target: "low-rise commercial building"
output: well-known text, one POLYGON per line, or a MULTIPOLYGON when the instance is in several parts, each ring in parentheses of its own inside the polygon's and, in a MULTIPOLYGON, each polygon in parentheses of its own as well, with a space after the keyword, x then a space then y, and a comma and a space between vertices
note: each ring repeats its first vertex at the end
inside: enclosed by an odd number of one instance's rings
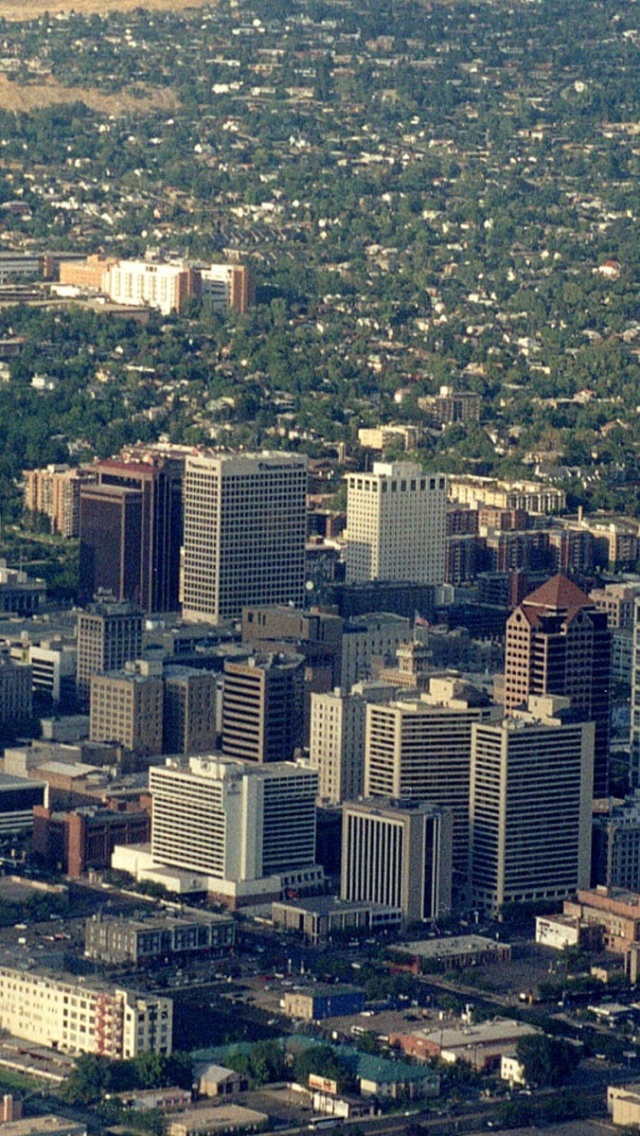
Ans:
POLYGON ((536 1035, 540 1031, 527 1023, 506 1019, 495 1019, 478 1025, 469 1023, 459 1027, 438 1029, 433 1032, 425 1029, 404 1033, 392 1033, 389 1037, 390 1044, 399 1046, 405 1055, 421 1060, 436 1058, 450 1064, 463 1060, 479 1071, 498 1071, 503 1054, 514 1056, 518 1041, 522 1038, 536 1035))
POLYGON ((142 965, 167 956, 221 953, 232 948, 235 941, 235 922, 231 917, 207 912, 198 912, 189 917, 170 914, 136 919, 104 917, 100 914, 92 916, 85 925, 85 956, 113 964, 127 962, 142 965))
POLYGON ((601 925, 603 933, 603 944, 606 949, 616 953, 626 953, 632 945, 640 942, 640 894, 622 889, 599 886, 592 890, 578 889, 576 901, 564 901, 564 914, 575 916, 585 923, 601 925))
POLYGON ((388 927, 397 927, 404 921, 401 908, 389 908, 366 902, 341 900, 332 896, 319 896, 301 900, 280 900, 272 904, 272 919, 274 926, 287 931, 295 931, 302 934, 307 941, 315 944, 329 940, 335 935, 340 935, 345 932, 376 931, 388 927))
POLYGON ((3 1123, 1 1129, 4 1136, 87 1136, 87 1129, 86 1124, 55 1114, 50 1114, 46 1116, 24 1117, 3 1123))
POLYGON ((312 1106, 314 1111, 322 1113, 327 1116, 333 1116, 345 1119, 353 1119, 371 1117, 376 1115, 376 1105, 374 1099, 348 1096, 344 1094, 337 1095, 333 1093, 320 1089, 313 1092, 312 1099, 312 1106))
POLYGON ((376 1097, 386 1099, 419 1099, 440 1095, 440 1075, 432 1069, 426 1069, 400 1061, 391 1060, 359 1052, 350 1063, 352 1071, 357 1079, 360 1092, 363 1097, 376 1097))
POLYGON ((0 559, 0 612, 27 615, 37 611, 45 603, 47 590, 45 580, 35 577, 29 577, 25 571, 8 567, 5 559, 0 559))
POLYGON ((167 1136, 218 1136, 222 1134, 240 1132, 257 1132, 266 1129, 269 1115, 234 1104, 226 1104, 208 1108, 191 1109, 172 1120, 167 1129, 167 1136))
POLYGON ((511 944, 472 934, 447 938, 415 941, 403 944, 392 948, 397 954, 411 957, 415 971, 428 970, 430 964, 437 964, 446 970, 461 970, 468 967, 483 966, 510 960, 512 953, 511 944))
POLYGON ((575 916, 566 914, 536 917, 536 943, 562 950, 569 946, 580 946, 590 950, 600 950, 602 945, 602 928, 600 924, 585 923, 575 916))
POLYGON ((614 1124, 627 1127, 640 1125, 640 1082, 634 1082, 626 1085, 607 1086, 607 1110, 614 1124))
POLYGON ((195 1067, 194 1074, 197 1083, 198 1093, 203 1096, 212 1097, 225 1096, 223 1097, 234 1096, 249 1089, 249 1080, 247 1076, 226 1067, 211 1063, 206 1064, 195 1067))
POLYGON ((287 1016, 312 1021, 361 1013, 365 1006, 365 992, 359 988, 346 986, 314 985, 313 988, 300 990, 287 991, 284 996, 284 1011, 287 1016))
POLYGON ((56 811, 39 804, 33 809, 33 848, 51 866, 57 867, 72 878, 78 878, 90 870, 104 870, 110 866, 112 854, 116 845, 129 845, 143 843, 149 840, 151 823, 149 814, 142 809, 122 812, 95 806, 86 806, 73 811, 56 811))
POLYGON ((0 773, 0 835, 32 830, 34 823, 34 809, 45 807, 48 802, 48 787, 45 782, 0 773))
POLYGON ((117 1094, 117 1098, 125 1108, 130 1109, 135 1112, 157 1111, 166 1113, 185 1110, 192 1102, 192 1092, 175 1086, 142 1090, 133 1090, 117 1094))

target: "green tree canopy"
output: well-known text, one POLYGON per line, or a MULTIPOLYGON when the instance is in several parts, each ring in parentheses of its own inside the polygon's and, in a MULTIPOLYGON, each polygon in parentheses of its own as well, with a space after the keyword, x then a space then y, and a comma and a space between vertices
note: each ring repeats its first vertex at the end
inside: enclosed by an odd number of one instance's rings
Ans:
POLYGON ((527 1084, 537 1088, 562 1085, 569 1080, 579 1061, 579 1051, 566 1040, 541 1034, 524 1037, 519 1040, 516 1047, 516 1055, 524 1070, 524 1074, 527 1084))

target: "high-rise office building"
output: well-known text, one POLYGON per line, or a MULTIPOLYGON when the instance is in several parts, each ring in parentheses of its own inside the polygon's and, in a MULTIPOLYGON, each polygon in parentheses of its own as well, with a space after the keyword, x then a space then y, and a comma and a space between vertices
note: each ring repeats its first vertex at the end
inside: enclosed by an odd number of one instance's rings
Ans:
POLYGON ((161 663, 139 660, 126 663, 124 669, 93 675, 90 681, 90 740, 97 742, 119 742, 127 752, 139 757, 157 755, 163 753, 163 684, 161 663))
POLYGON ((309 757, 311 766, 319 771, 319 798, 323 803, 336 805, 362 796, 364 791, 364 766, 366 707, 369 702, 389 702, 395 694, 395 688, 385 683, 358 683, 348 695, 338 688, 326 693, 311 694, 311 715, 309 757))
POLYGON ((529 695, 546 694, 565 696, 571 699, 572 708, 582 712, 586 720, 594 721, 596 729, 595 746, 594 795, 605 798, 608 794, 610 707, 611 639, 605 613, 597 610, 595 603, 563 575, 556 575, 524 599, 507 621, 504 689, 506 714, 526 705, 529 695))
POLYGON ((32 669, 31 665, 20 663, 12 659, 6 649, 0 652, 0 727, 10 727, 25 726, 32 713, 32 669))
POLYGON ((191 758, 186 766, 173 763, 150 769, 150 788, 152 796, 152 854, 154 863, 203 875, 209 892, 233 903, 257 894, 278 894, 287 886, 302 888, 317 885, 322 875, 315 867, 317 772, 291 763, 277 763, 259 766, 214 755, 207 758, 191 758))
POLYGON ((631 684, 631 716, 630 739, 630 767, 629 776, 630 786, 635 789, 640 788, 640 595, 635 601, 632 649, 631 684))
POLYGON ((211 621, 217 624, 239 619, 244 607, 259 604, 292 603, 301 607, 304 599, 307 471, 307 457, 283 453, 199 455, 188 458, 186 464, 184 506, 184 562, 183 611, 186 619, 211 621))
POLYGON ((330 691, 340 684, 341 668, 343 619, 335 613, 318 609, 303 610, 287 605, 246 607, 242 614, 242 636, 244 642, 250 643, 255 653, 294 652, 304 657, 304 708, 303 745, 308 745, 309 741, 312 693, 330 691))
POLYGON ((126 662, 139 658, 142 650, 142 613, 128 603, 106 603, 93 605, 85 611, 79 613, 77 625, 77 682, 78 696, 84 701, 88 701, 91 675, 121 669, 126 662))
POLYGON ((375 677, 382 668, 393 666, 396 660, 398 648, 409 640, 411 633, 411 623, 409 619, 393 612, 381 611, 373 612, 346 621, 343 628, 341 668, 341 686, 343 690, 349 691, 355 683, 375 677))
POLYGON ((260 763, 280 762, 292 760, 295 752, 302 744, 304 685, 304 660, 302 656, 278 654, 251 658, 245 662, 236 663, 229 661, 225 662, 222 707, 222 748, 225 756, 260 763))
POLYGON ((186 666, 170 666, 164 668, 163 739, 163 751, 168 754, 191 754, 209 752, 216 746, 217 685, 216 675, 211 672, 186 666))
POLYGON ((594 815, 593 820, 592 878, 592 883, 607 888, 622 888, 637 892, 640 888, 640 794, 636 788, 635 793, 629 796, 622 802, 609 801, 608 811, 594 815))
POLYGON ((441 474, 425 472, 420 466, 409 462, 384 463, 375 462, 372 473, 350 474, 347 479, 347 524, 345 554, 347 582, 363 582, 373 580, 397 580, 428 584, 442 584, 445 577, 447 478, 441 474))
POLYGON ((389 797, 429 802, 449 807, 453 814, 453 859, 456 889, 465 888, 468 869, 469 788, 471 756, 471 733, 473 724, 486 721, 497 713, 486 693, 453 676, 433 676, 428 692, 413 700, 367 705, 365 756, 365 779, 364 792, 366 797, 389 797))
POLYGON ((451 857, 452 820, 450 810, 430 804, 382 799, 347 803, 343 807, 343 832, 341 898, 350 901, 366 901, 401 910, 403 919, 408 922, 425 920, 433 921, 451 913, 451 857))
POLYGON ((114 602, 127 600, 139 604, 142 566, 141 561, 142 495, 138 490, 114 486, 93 485, 82 486, 80 509, 79 597, 82 603, 89 603, 101 595, 108 595, 114 602))
POLYGON ((80 497, 80 591, 83 602, 89 602, 99 590, 110 591, 115 600, 128 600, 151 612, 177 610, 179 602, 179 575, 182 534, 182 496, 183 460, 157 457, 150 461, 127 461, 111 459, 97 463, 91 468, 96 483, 82 486, 80 497))
POLYGON ((473 725, 470 800, 470 871, 474 902, 495 916, 506 903, 558 901, 589 884, 591 852, 591 815, 595 724, 572 721, 567 697, 534 696, 529 699, 530 712, 520 711, 498 723, 480 723, 473 725))

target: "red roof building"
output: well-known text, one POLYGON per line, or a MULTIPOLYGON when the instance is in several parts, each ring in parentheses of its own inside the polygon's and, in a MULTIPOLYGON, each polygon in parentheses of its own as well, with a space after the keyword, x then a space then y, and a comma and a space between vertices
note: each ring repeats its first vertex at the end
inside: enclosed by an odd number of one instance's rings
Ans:
POLYGON ((580 712, 596 725, 594 791, 597 798, 608 794, 611 644, 606 614, 597 610, 593 601, 565 576, 558 574, 525 598, 508 619, 506 627, 505 680, 505 709, 507 714, 525 705, 530 694, 550 694, 570 697, 572 709, 580 712))

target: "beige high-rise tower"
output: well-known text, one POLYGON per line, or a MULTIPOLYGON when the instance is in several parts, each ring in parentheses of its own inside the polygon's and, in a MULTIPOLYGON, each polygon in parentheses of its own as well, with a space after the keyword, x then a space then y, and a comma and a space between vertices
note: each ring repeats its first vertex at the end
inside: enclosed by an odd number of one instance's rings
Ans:
POLYGON ((304 569, 306 524, 307 457, 285 453, 194 455, 186 461, 184 497, 184 555, 183 612, 186 619, 210 621, 219 624, 239 619, 243 608, 251 605, 286 603, 302 606, 304 598, 304 569))
POLYGON ((474 902, 495 916, 506 903, 560 901, 588 884, 590 872, 593 775, 595 724, 573 721, 567 697, 535 696, 529 699, 529 711, 514 712, 514 716, 497 723, 478 723, 473 726, 470 798, 470 869, 474 902))
POLYGON ((458 890, 466 884, 468 852, 469 783, 470 773, 472 724, 489 720, 498 713, 487 695, 454 675, 435 676, 431 679, 429 692, 417 699, 367 705, 364 795, 426 801, 451 808, 453 813, 453 848, 454 882, 458 890))
POLYGON ((437 585, 444 582, 445 569, 447 478, 441 474, 426 472, 418 465, 408 462, 385 463, 375 462, 372 473, 350 474, 347 479, 347 524, 345 555, 348 582, 363 582, 373 580, 398 580, 437 585))

